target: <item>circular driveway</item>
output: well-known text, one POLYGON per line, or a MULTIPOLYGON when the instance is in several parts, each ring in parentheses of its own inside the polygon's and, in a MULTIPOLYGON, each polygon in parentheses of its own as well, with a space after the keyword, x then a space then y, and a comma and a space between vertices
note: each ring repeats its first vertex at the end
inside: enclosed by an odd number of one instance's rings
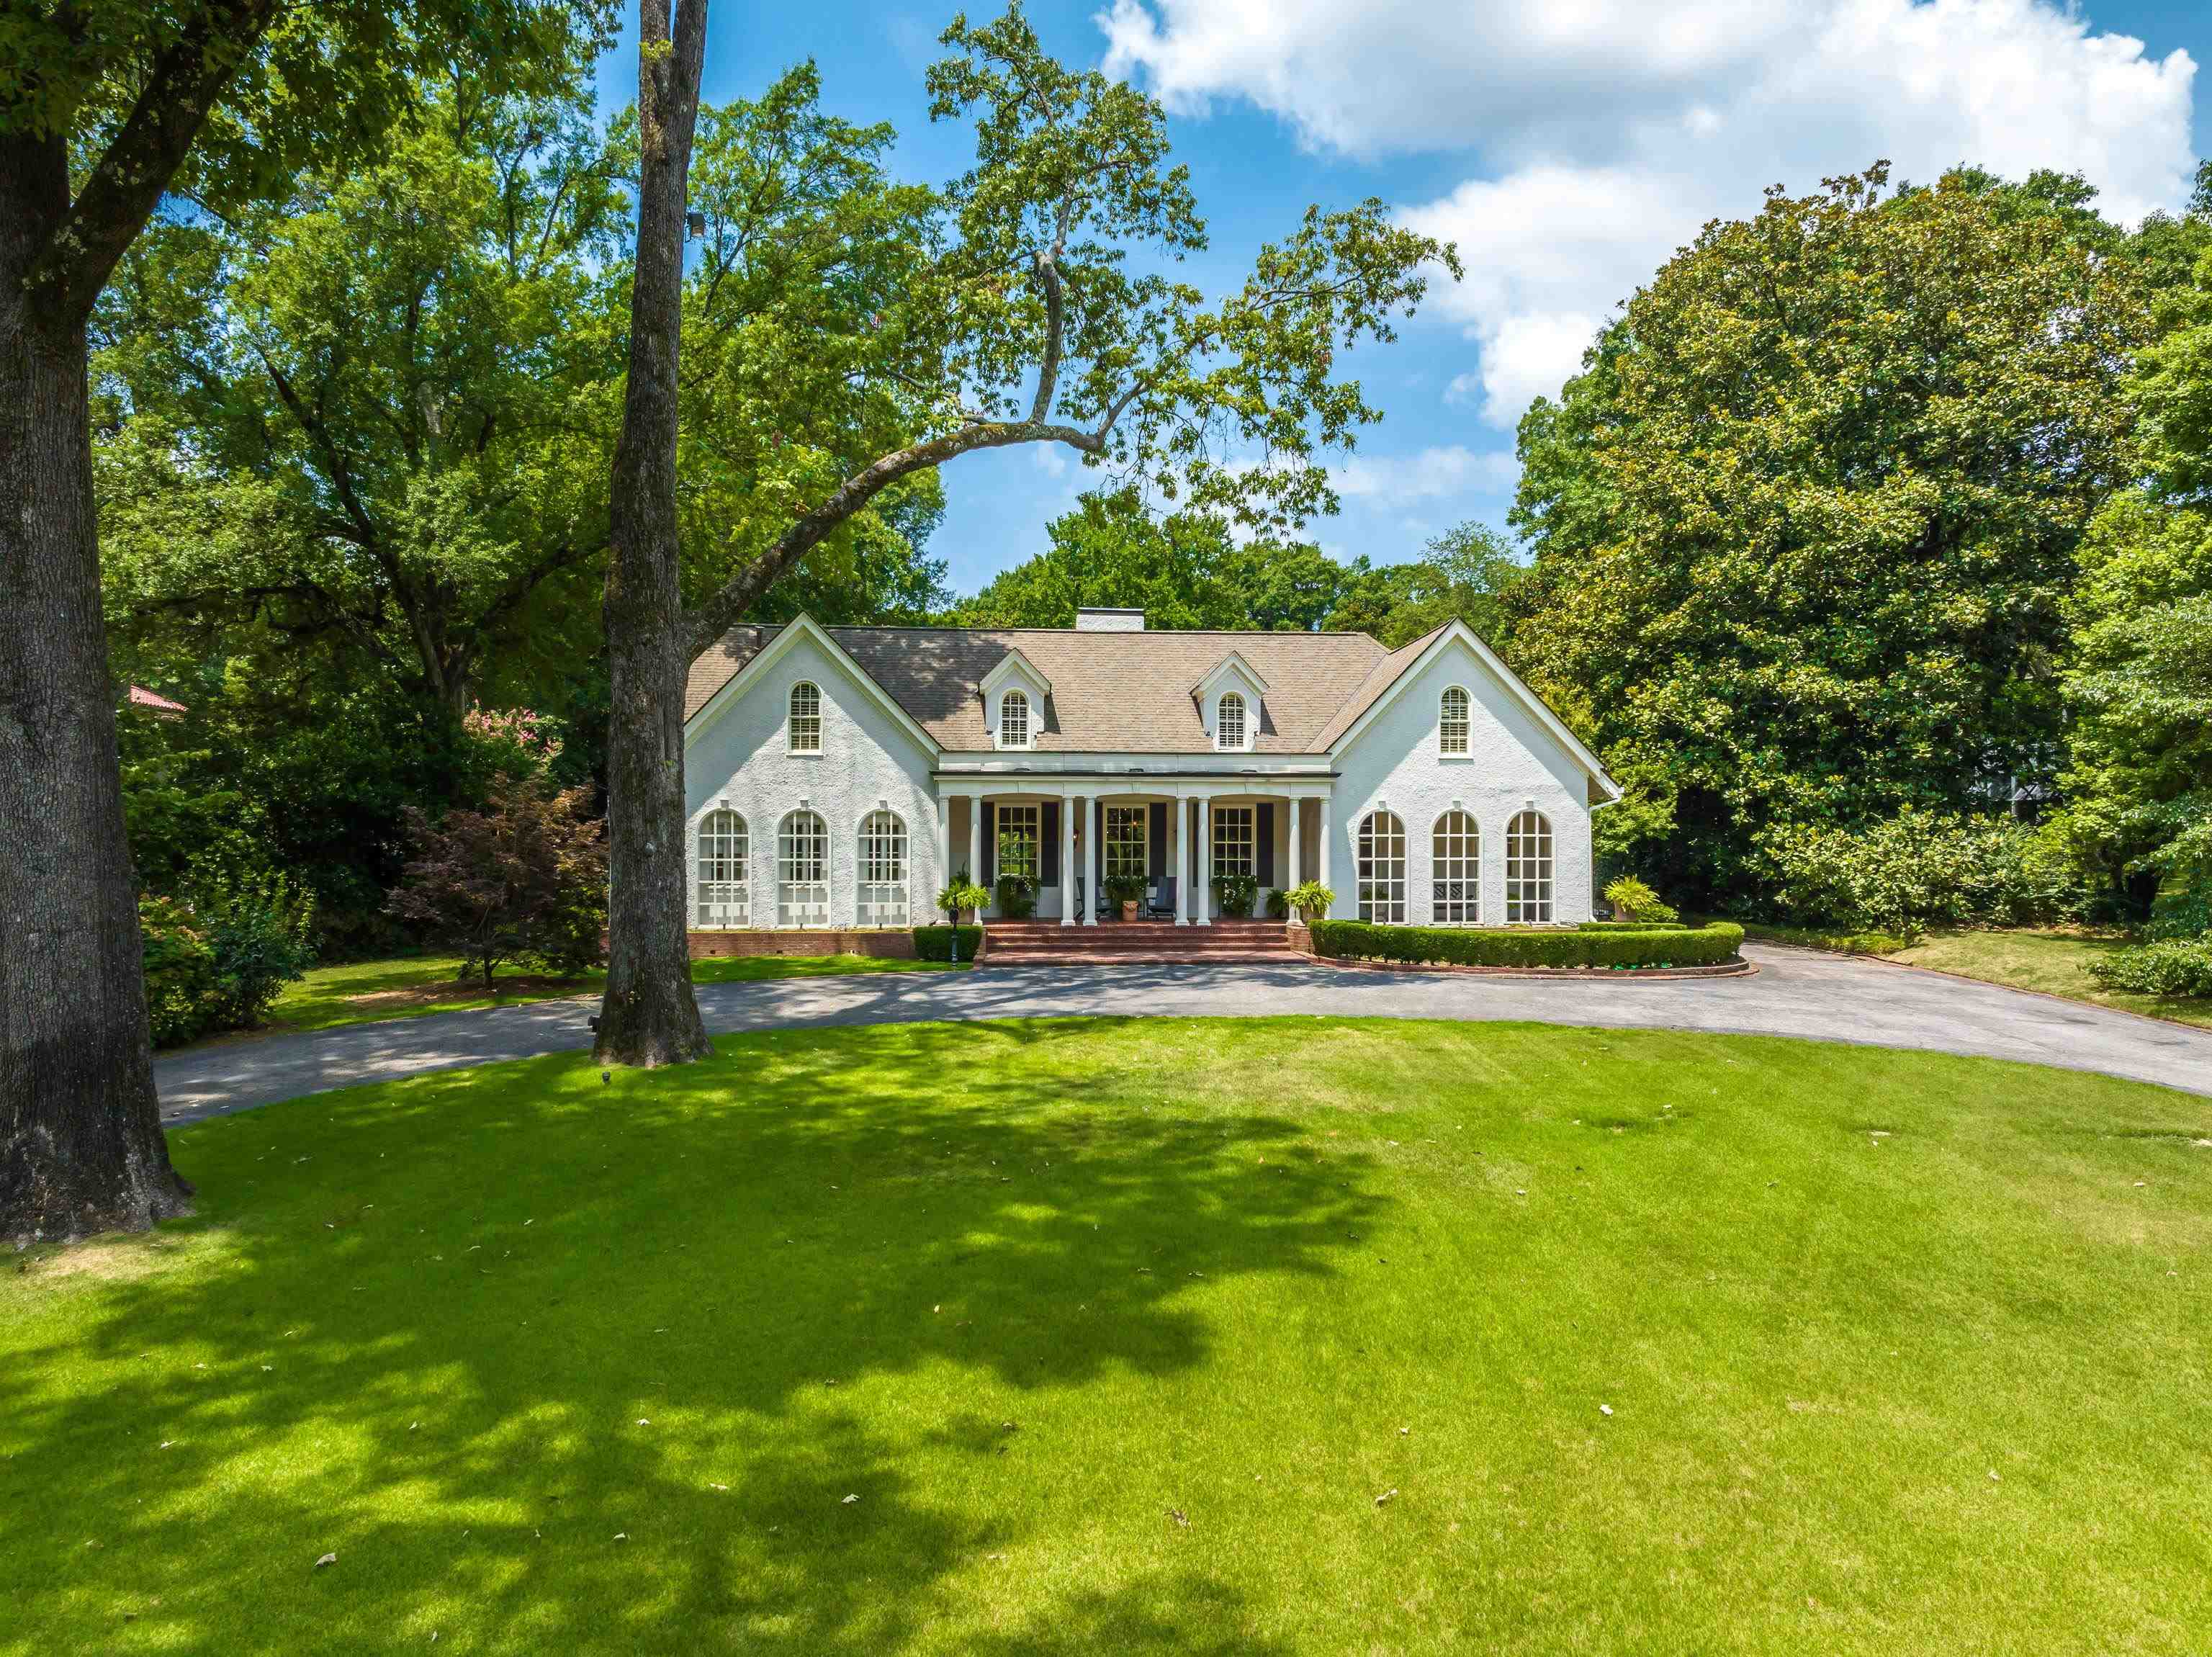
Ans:
MULTIPOLYGON (((1539 1022, 1774 1035, 1998 1057, 2094 1071, 2212 1095, 2212 1033, 2087 1005, 1876 962, 1747 944, 1759 973, 1735 978, 1637 982, 1595 975, 1553 980, 1348 971, 1306 962, 984 969, 965 973, 881 973, 700 986, 698 1000, 709 1032, 948 1020, 1091 1015, 1213 1016, 1318 1015, 1539 1022)), ((182 1123, 310 1093, 432 1070, 589 1048, 596 1000, 562 1000, 498 1009, 425 1015, 321 1032, 276 1035, 158 1057, 155 1067, 165 1122, 182 1123)))

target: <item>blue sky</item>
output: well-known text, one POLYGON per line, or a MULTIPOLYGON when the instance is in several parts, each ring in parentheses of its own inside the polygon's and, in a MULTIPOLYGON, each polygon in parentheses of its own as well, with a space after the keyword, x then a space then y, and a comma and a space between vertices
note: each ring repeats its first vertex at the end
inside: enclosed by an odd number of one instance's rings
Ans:
MULTIPOLYGON (((1096 0, 1029 8, 1047 44, 1067 62, 1104 65, 1162 96, 1212 239, 1194 278, 1217 292, 1237 280, 1259 242, 1285 234, 1305 208, 1380 196, 1411 222, 1460 243, 1468 278, 1439 290, 1393 347, 1361 352, 1351 365, 1386 417, 1337 473, 1343 512, 1308 529, 1335 554, 1392 561, 1418 554, 1425 538, 1468 517, 1501 524, 1513 490, 1512 422, 1533 394, 1554 390, 1603 316, 1710 216, 1755 211, 1764 183, 1803 190, 1881 155, 1914 179, 1963 159, 2014 175, 2042 165, 2083 172, 2123 217, 2181 204, 2197 157, 2212 155, 2212 113, 2197 96, 2197 69, 2212 57, 2212 9, 2170 3, 2050 4, 2045 0, 1491 0, 1459 7, 1390 0, 1096 0)), ((762 8, 720 0, 712 11, 704 95, 712 102, 753 95, 783 67, 811 56, 835 113, 896 126, 898 168, 921 180, 948 177, 969 158, 965 129, 927 122, 921 77, 950 11, 830 1, 762 8)), ((1038 550, 1045 526, 1085 484, 1074 456, 1027 450, 966 457, 944 472, 949 512, 933 545, 963 593, 1038 550)), ((635 92, 634 34, 603 65, 603 98, 617 107, 635 92)))

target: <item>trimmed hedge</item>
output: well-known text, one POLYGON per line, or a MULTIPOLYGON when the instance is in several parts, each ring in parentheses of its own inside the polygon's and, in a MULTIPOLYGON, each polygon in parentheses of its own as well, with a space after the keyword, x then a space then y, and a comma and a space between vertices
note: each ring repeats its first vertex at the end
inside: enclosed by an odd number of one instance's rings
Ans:
MULTIPOLYGON (((947 925, 933 925, 912 929, 917 959, 943 962, 952 959, 951 947, 956 929, 947 925)), ((984 931, 980 926, 961 926, 957 929, 958 941, 957 959, 962 962, 972 962, 981 945, 984 931)))
POLYGON ((1728 923, 1661 929, 1624 928, 1565 930, 1470 929, 1383 925, 1357 921, 1320 921, 1310 928, 1316 953, 1334 958, 1503 967, 1601 968, 1713 966, 1736 959, 1743 929, 1728 923))

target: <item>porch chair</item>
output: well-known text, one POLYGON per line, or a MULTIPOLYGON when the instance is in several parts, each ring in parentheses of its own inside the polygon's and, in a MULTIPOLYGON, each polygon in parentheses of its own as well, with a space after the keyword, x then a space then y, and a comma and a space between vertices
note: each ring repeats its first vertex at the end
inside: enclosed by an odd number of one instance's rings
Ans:
POLYGON ((1176 877, 1160 877, 1155 885, 1146 905, 1146 915, 1155 917, 1164 917, 1172 918, 1176 910, 1176 877))

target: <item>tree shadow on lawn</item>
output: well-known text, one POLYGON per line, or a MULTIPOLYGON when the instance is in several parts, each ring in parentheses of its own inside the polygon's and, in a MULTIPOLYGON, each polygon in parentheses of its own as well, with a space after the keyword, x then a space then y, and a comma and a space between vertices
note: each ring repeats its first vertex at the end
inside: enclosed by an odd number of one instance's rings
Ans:
POLYGON ((0 1347, 29 1386, 1 1408, 0 1545, 27 1566, 17 1611, 33 1635, 283 1652, 460 1639, 447 1648, 897 1650, 951 1617, 1005 1650, 1260 1649, 1231 1587, 1153 1556, 1157 1538, 1098 1542, 1094 1574, 1044 1590, 988 1575, 1037 1520, 1027 1476, 1110 1492, 1122 1471, 1085 1462, 1083 1404, 1058 1395, 1121 1379, 1188 1376, 1207 1362, 1214 1333, 1189 1295, 1243 1273, 1321 1274, 1384 1207, 1363 1154, 1318 1147, 1282 1117, 1179 1106, 1133 1032, 1139 1074, 1096 1074, 1095 1022, 741 1036, 704 1066, 602 1080, 573 1056, 436 1076, 210 1123, 181 1137, 178 1160, 201 1185, 207 1263, 104 1281, 66 1337, 0 1347))

